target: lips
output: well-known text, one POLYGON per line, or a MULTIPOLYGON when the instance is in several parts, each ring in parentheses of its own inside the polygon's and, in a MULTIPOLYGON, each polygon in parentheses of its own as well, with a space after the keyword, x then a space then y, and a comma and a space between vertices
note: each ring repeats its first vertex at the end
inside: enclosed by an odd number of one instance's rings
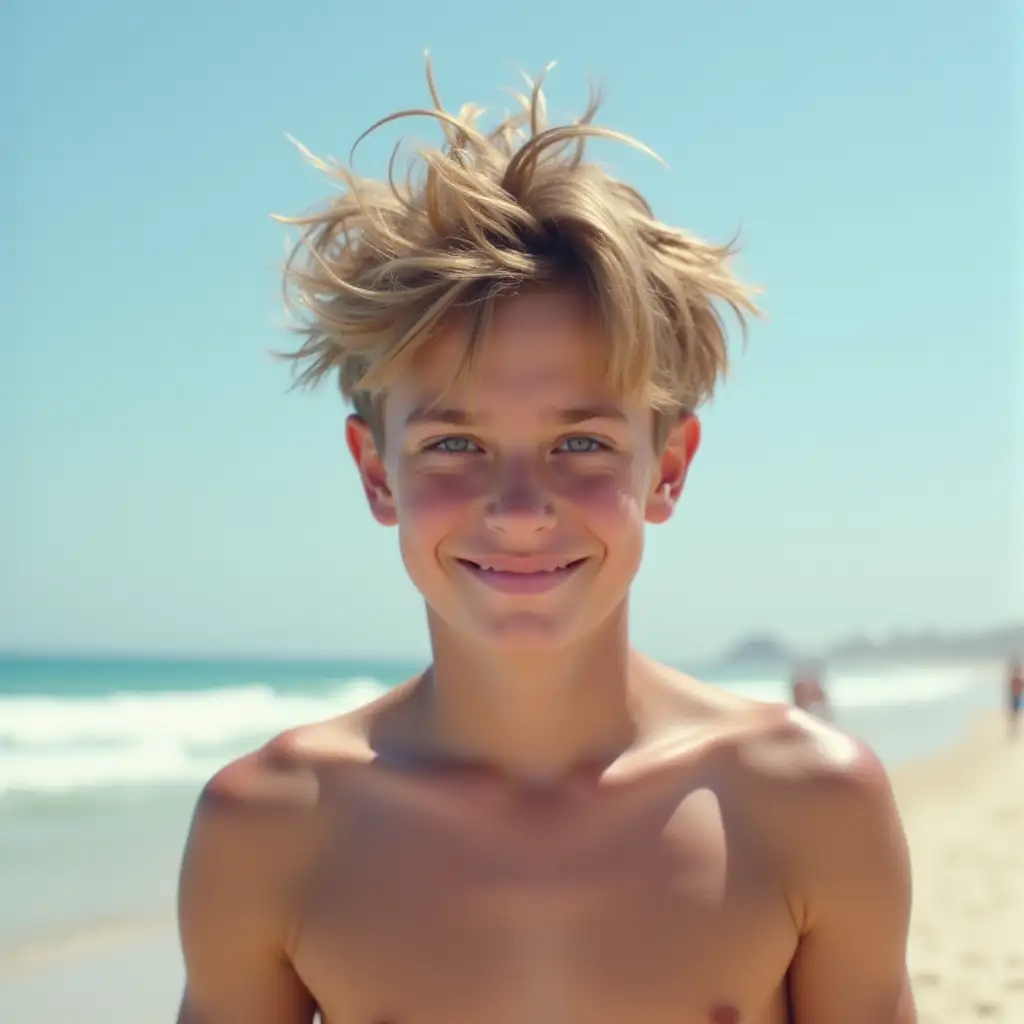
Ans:
POLYGON ((475 579, 494 590, 510 594, 539 594, 553 589, 569 579, 587 562, 588 558, 571 558, 547 555, 543 556, 481 556, 475 559, 459 558, 458 563, 475 579))
POLYGON ((541 556, 486 556, 473 559, 463 558, 457 559, 463 564, 479 571, 527 575, 558 572, 583 562, 585 558, 541 556))

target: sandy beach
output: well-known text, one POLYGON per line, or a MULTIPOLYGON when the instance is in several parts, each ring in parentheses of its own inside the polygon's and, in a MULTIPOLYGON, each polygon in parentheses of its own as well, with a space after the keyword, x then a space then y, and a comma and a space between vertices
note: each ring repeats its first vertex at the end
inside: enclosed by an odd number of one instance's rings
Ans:
POLYGON ((957 1024, 982 1020, 1024 1023, 1024 738, 1013 744, 1006 742, 1004 721, 991 719, 982 722, 966 744, 944 755, 898 771, 894 780, 911 848, 915 891, 909 963, 921 1024, 957 1024))
MULTIPOLYGON (((958 1024, 983 1020, 1024 1023, 1024 739, 1008 744, 1002 721, 990 716, 978 724, 967 740, 946 753, 897 769, 893 779, 911 846, 915 884, 915 905, 909 960, 921 1024, 958 1024)), ((107 929, 90 940, 82 936, 47 949, 0 950, 0 1019, 7 1024, 38 1024, 71 1019, 81 1024, 164 1024, 173 1017, 183 975, 170 918, 146 926, 107 929)))

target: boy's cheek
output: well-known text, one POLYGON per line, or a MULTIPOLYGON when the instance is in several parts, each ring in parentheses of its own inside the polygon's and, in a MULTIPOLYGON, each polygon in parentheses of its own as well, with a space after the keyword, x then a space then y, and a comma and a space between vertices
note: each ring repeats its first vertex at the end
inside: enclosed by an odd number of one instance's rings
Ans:
POLYGON ((432 475, 412 475, 402 480, 398 492, 398 507, 400 516, 417 517, 440 517, 463 511, 465 507, 485 496, 479 481, 468 475, 448 474, 432 475))
POLYGON ((643 522, 643 503, 627 481, 611 477, 582 478, 563 491, 563 496, 589 521, 606 523, 611 526, 643 522))

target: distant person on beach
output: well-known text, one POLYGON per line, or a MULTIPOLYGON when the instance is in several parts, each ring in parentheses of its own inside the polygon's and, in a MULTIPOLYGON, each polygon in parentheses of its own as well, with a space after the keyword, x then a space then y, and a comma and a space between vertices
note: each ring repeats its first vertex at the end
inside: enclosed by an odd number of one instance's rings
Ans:
POLYGON ((1011 736, 1016 737, 1019 733, 1021 713, 1024 708, 1024 668, 1020 655, 1014 655, 1010 660, 1007 673, 1007 689, 1009 728, 1011 736))
MULTIPOLYGON (((429 114, 446 134, 442 148, 421 150, 418 173, 381 183, 316 160, 342 188, 322 209, 294 221, 303 232, 286 271, 305 339, 295 355, 309 383, 335 373, 355 411, 347 420, 347 440, 372 517, 396 531, 404 564, 426 605, 433 661, 423 672, 358 711, 288 731, 218 772, 205 786, 195 811, 180 876, 179 921, 187 975, 180 1024, 308 1024, 318 1012, 325 1024, 669 1024, 912 1024, 914 1013, 904 965, 910 906, 908 853, 889 782, 877 758, 857 741, 789 705, 752 701, 696 681, 635 651, 629 643, 629 594, 641 561, 646 526, 672 518, 702 435, 695 411, 727 368, 726 336, 718 308, 755 313, 751 293, 729 269, 730 250, 658 221, 641 195, 586 157, 587 137, 624 138, 595 126, 596 102, 574 123, 548 126, 540 85, 522 98, 523 113, 484 130, 473 107, 445 112, 430 79, 433 108, 392 115, 429 114)), ((687 612, 677 593, 673 612, 684 630, 687 612)), ((320 509, 306 527, 330 524, 320 509)))
POLYGON ((825 720, 831 720, 831 709, 826 689, 823 682, 824 674, 822 669, 815 667, 807 667, 800 670, 795 674, 792 685, 792 702, 794 706, 809 712, 819 718, 825 720))

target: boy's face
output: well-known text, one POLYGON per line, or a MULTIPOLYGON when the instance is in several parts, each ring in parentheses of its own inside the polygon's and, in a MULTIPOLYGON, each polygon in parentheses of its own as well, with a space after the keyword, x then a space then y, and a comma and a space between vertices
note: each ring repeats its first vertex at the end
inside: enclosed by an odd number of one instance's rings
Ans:
POLYGON ((459 333, 469 325, 456 319, 423 351, 416 364, 389 388, 385 406, 385 453, 379 453, 367 426, 355 416, 349 419, 348 437, 374 516, 385 525, 398 525, 402 555, 408 571, 435 616, 471 641, 497 647, 562 647, 594 630, 622 605, 641 562, 645 522, 664 522, 671 514, 699 441, 699 424, 693 416, 680 419, 660 452, 653 445, 653 412, 645 405, 610 393, 601 373, 600 339, 584 302, 571 291, 528 293, 499 303, 472 374, 445 393, 457 365, 459 333))

